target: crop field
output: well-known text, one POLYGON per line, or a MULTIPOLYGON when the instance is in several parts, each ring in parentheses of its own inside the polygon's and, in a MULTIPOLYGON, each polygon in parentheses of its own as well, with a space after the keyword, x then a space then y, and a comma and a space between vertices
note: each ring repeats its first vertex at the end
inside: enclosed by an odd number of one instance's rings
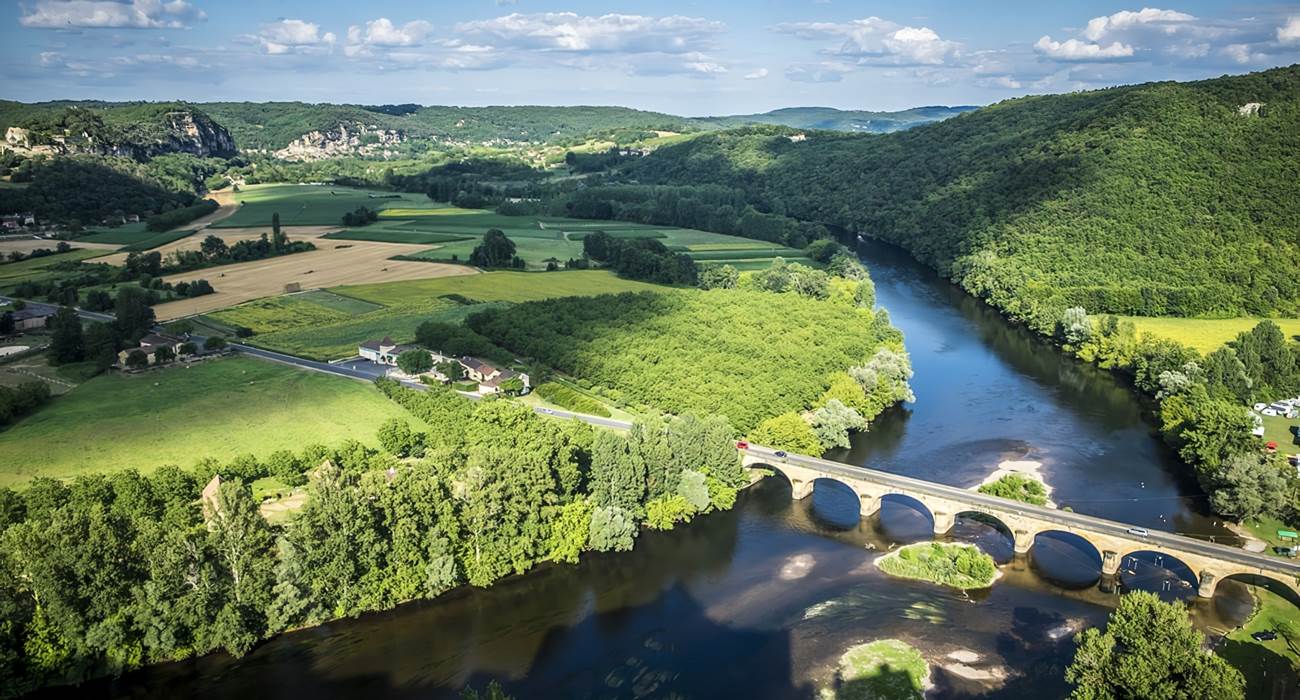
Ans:
POLYGON ((608 293, 662 291, 669 288, 663 286, 619 278, 609 271, 597 270, 575 270, 544 273, 510 272, 491 272, 470 276, 436 278, 387 283, 342 286, 329 290, 339 294, 387 306, 395 306, 435 299, 453 294, 484 302, 497 301, 520 302, 571 296, 589 296, 608 293))
POLYGON ((259 299, 209 314, 210 318, 231 327, 246 327, 258 334, 264 334, 304 327, 317 327, 352 319, 356 314, 318 304, 297 294, 259 299))
POLYGON ((396 207, 427 209, 435 207, 423 194, 401 193, 326 185, 252 185, 229 195, 231 201, 241 203, 240 208, 229 217, 212 224, 212 229, 269 226, 273 214, 279 213, 282 226, 341 226, 342 215, 363 206, 373 209, 396 207))
POLYGON ((324 238, 331 239, 401 243, 417 245, 428 245, 472 239, 470 234, 443 233, 419 230, 407 227, 411 222, 399 222, 391 225, 375 224, 362 228, 357 228, 325 234, 324 238))
MULTIPOLYGON (((199 250, 204 239, 209 235, 213 235, 223 240, 228 246, 244 240, 255 240, 264 235, 270 237, 270 228, 214 229, 210 227, 203 230, 201 235, 188 235, 157 246, 153 249, 165 258, 172 253, 184 250, 199 250)), ((306 240, 315 240, 333 228, 329 227, 299 227, 285 230, 291 241, 306 240)), ((127 248, 121 248, 115 253, 104 255, 98 262, 104 262, 115 265, 123 264, 128 254, 127 248)))
POLYGON ((145 473, 169 463, 189 467, 206 456, 226 461, 246 452, 264 457, 278 448, 297 450, 313 441, 332 446, 350 438, 374 445, 376 428, 387 418, 401 418, 418 427, 422 423, 366 383, 247 358, 230 358, 136 375, 107 374, 88 381, 31 416, 0 433, 0 486, 18 486, 39 475, 62 478, 134 467, 145 473))
POLYGON ((296 283, 305 289, 330 287, 338 285, 420 279, 460 275, 477 275, 477 271, 466 266, 397 261, 390 258, 409 250, 408 246, 380 243, 350 243, 316 240, 318 250, 177 274, 164 279, 171 283, 202 277, 209 280, 217 291, 213 294, 162 304, 154 307, 159 320, 167 320, 212 311, 249 301, 285 293, 287 284, 296 283))
POLYGON ((469 314, 491 307, 492 303, 462 305, 446 300, 439 299, 405 306, 384 307, 379 310, 356 316, 345 317, 329 322, 298 326, 284 330, 253 336, 242 341, 260 347, 321 361, 329 361, 356 356, 358 344, 367 340, 389 337, 398 342, 410 342, 414 340, 416 327, 427 321, 459 323, 469 314))
POLYGON ((122 247, 118 252, 133 252, 146 251, 184 239, 194 234, 196 230, 190 229, 188 230, 180 230, 154 234, 150 237, 122 247))
MULTIPOLYGON (((1158 337, 1170 339, 1194 348, 1203 353, 1212 352, 1241 333, 1251 329, 1265 318, 1203 319, 1168 317, 1125 317, 1134 322, 1138 334, 1149 333, 1158 337)), ((1300 336, 1300 319, 1279 319, 1269 319, 1277 324, 1288 338, 1294 339, 1300 336)))
POLYGON ((157 232, 146 230, 146 223, 142 221, 134 223, 129 223, 118 227, 92 231, 78 237, 74 242, 78 244, 85 242, 92 243, 103 243, 119 245, 128 245, 137 243, 157 235, 157 232))
MULTIPOLYGON (((26 254, 38 249, 54 249, 59 242, 43 239, 27 238, 0 241, 0 256, 7 256, 12 252, 18 252, 26 254)), ((118 249, 119 245, 102 243, 88 243, 81 240, 69 242, 75 249, 87 249, 96 251, 102 256, 118 249)))
POLYGON ((77 249, 68 252, 15 262, 0 264, 0 290, 5 290, 24 282, 47 279, 60 276, 60 272, 48 270, 50 266, 67 261, 79 261, 98 256, 103 255, 105 251, 98 249, 77 249))

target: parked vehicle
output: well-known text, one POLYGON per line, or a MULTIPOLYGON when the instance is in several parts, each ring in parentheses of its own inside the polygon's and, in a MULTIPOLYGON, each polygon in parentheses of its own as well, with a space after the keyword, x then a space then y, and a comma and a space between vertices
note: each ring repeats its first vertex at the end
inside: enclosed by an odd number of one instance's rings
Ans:
POLYGON ((1258 631, 1251 634, 1252 638, 1258 641, 1271 641, 1277 639, 1277 635, 1276 632, 1269 630, 1261 630, 1263 631, 1258 631))

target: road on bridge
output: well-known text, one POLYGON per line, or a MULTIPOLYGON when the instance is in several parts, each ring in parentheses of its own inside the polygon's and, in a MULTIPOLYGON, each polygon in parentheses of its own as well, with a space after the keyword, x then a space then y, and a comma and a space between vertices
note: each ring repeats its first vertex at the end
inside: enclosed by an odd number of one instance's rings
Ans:
POLYGON ((775 450, 750 444, 745 451, 749 454, 773 463, 786 463, 857 479, 864 479, 888 487, 892 486, 992 509, 1011 510, 1068 528, 1075 527, 1103 534, 1149 542, 1154 548, 1161 545, 1255 568, 1300 577, 1300 563, 1250 552, 1232 546, 1208 542, 1177 534, 1151 530, 1075 512, 1042 507, 1008 500, 969 490, 872 469, 796 454, 777 455, 775 450), (1134 534, 1144 531, 1146 535, 1134 534))

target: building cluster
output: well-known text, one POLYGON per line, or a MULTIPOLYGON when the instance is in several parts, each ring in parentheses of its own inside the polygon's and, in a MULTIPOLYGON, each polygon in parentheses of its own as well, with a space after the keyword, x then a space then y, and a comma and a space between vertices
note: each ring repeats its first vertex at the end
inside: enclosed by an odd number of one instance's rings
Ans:
POLYGON ((454 357, 427 350, 416 345, 395 343, 391 338, 386 337, 381 340, 366 341, 359 346, 358 355, 363 359, 385 366, 397 367, 397 358, 403 353, 412 350, 430 353, 434 368, 426 374, 445 384, 453 380, 438 367, 445 367, 451 363, 457 365, 465 378, 477 384, 477 391, 481 394, 498 394, 513 380, 517 380, 525 393, 531 388, 529 375, 507 368, 501 368, 486 360, 469 356, 454 357))

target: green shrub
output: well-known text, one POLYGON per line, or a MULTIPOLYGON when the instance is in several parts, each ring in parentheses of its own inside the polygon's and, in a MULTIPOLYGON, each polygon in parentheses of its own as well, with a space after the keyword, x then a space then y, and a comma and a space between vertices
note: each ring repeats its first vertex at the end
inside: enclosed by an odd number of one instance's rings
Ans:
POLYGON ((611 413, 603 404, 569 387, 551 382, 541 384, 534 389, 537 395, 549 402, 574 412, 605 417, 610 417, 611 413))

